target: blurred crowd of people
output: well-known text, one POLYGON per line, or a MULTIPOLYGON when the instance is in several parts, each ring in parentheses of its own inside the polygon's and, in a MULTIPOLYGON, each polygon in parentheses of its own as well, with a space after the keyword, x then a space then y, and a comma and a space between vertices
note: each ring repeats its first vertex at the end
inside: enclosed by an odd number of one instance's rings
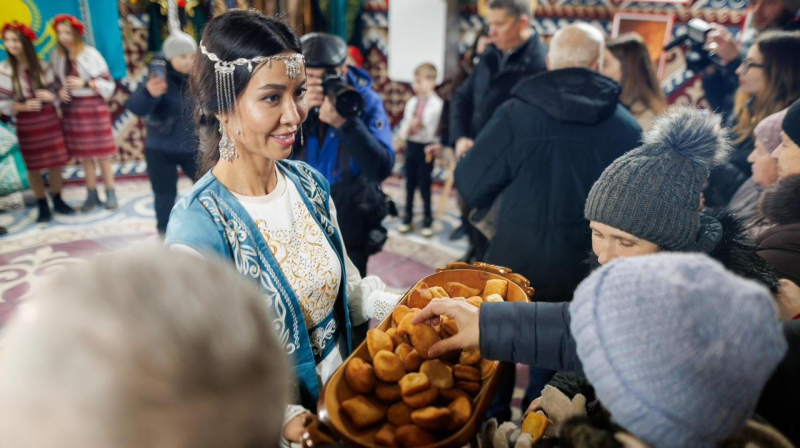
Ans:
MULTIPOLYGON (((471 241, 468 259, 508 267, 529 279, 536 292, 531 303, 486 303, 477 308, 462 300, 434 299, 413 321, 437 323, 442 315, 456 320, 459 332, 430 348, 432 358, 454 349, 478 347, 483 358, 530 365, 531 373, 521 410, 545 414, 553 423, 541 445, 564 447, 789 447, 800 443, 800 96, 800 36, 796 1, 754 0, 754 35, 739 43, 723 28, 714 26, 706 44, 725 64, 708 68, 703 83, 724 89, 710 110, 668 105, 643 39, 634 33, 607 40, 600 29, 580 21, 560 28, 545 46, 533 26, 529 0, 490 0, 487 25, 463 59, 459 77, 436 92, 437 67, 425 63, 413 68, 413 91, 394 139, 383 104, 366 72, 347 63, 353 56, 342 38, 319 32, 300 37, 282 21, 254 11, 231 10, 208 21, 199 47, 189 36, 174 32, 165 42, 161 74, 154 63, 149 79, 131 98, 130 110, 146 118, 148 163, 159 229, 167 246, 113 255, 70 269, 18 309, 0 343, 0 444, 12 446, 137 446, 246 447, 299 446, 325 384, 363 339, 368 320, 385 318, 402 298, 366 272, 367 261, 387 240, 382 220, 393 211, 379 184, 391 173, 396 149, 405 149, 406 198, 401 232, 415 228, 413 198, 418 189, 424 199, 420 234, 432 236, 431 169, 435 159, 452 150, 464 233, 471 241), (196 182, 175 206, 178 165, 196 182), (30 423, 47 418, 46 428, 30 423)), ((87 171, 108 160, 101 137, 84 135, 81 120, 99 120, 109 78, 91 48, 80 44, 80 23, 66 17, 56 23, 60 45, 51 67, 35 59, 28 28, 10 23, 2 32, 11 59, 0 67, 0 105, 17 117, 21 146, 33 173, 49 170, 55 212, 69 213, 59 194, 58 171, 69 153, 85 158, 87 171), (64 142, 43 153, 38 129, 58 130, 64 142)), ((496 446, 529 446, 510 420, 514 377, 503 378, 479 438, 496 446)), ((43 220, 49 212, 43 181, 34 186, 43 220)), ((96 187, 88 178, 87 210, 99 204, 96 187)), ((104 169, 108 207, 113 206, 113 179, 104 169)))

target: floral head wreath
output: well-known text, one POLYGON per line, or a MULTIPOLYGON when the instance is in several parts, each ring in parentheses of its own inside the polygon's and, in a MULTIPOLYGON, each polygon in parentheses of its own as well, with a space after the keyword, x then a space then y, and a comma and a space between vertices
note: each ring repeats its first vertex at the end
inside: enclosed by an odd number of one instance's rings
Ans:
POLYGON ((57 26, 63 23, 67 23, 81 35, 85 34, 84 33, 84 26, 80 20, 73 16, 68 14, 59 14, 54 17, 53 24, 53 29, 56 30, 57 26))
MULTIPOLYGON (((234 73, 237 66, 247 66, 248 73, 253 71, 253 67, 266 62, 271 68, 273 60, 284 61, 287 76, 291 79, 297 79, 301 73, 301 65, 304 61, 304 55, 297 53, 288 55, 258 56, 250 59, 240 58, 233 61, 223 61, 214 53, 209 52, 201 40, 200 45, 201 53, 214 63, 218 108, 218 114, 233 114, 237 122, 237 134, 242 135, 236 112, 236 98, 234 80, 234 73)), ((222 137, 220 144, 220 155, 228 161, 237 156, 232 139, 228 138, 220 122, 220 130, 222 137)))
POLYGON ((5 35, 6 31, 11 30, 16 30, 25 36, 33 43, 36 39, 36 35, 34 31, 30 27, 15 20, 11 22, 4 25, 2 29, 2 35, 5 35))

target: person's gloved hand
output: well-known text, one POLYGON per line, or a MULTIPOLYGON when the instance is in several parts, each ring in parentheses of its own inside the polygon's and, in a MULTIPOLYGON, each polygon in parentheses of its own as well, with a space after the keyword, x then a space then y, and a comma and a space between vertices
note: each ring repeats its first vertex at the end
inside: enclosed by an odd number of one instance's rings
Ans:
POLYGON ((575 417, 583 416, 587 416, 586 405, 586 398, 581 394, 576 394, 571 401, 561 390, 552 386, 548 385, 543 389, 542 396, 533 401, 525 414, 532 412, 543 412, 554 424, 549 426, 545 434, 548 436, 558 436, 562 425, 567 421, 575 417))
POLYGON ((491 419, 485 424, 484 428, 475 444, 479 448, 530 448, 532 445, 532 440, 530 435, 522 432, 513 422, 506 422, 498 427, 496 419, 491 419))

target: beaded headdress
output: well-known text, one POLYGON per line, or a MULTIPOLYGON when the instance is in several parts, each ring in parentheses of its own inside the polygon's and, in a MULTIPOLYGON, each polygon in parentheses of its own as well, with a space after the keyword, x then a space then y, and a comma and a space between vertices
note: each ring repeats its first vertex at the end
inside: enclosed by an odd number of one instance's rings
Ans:
MULTIPOLYGON (((202 54, 215 63, 214 67, 215 71, 218 108, 219 114, 233 114, 237 122, 237 134, 242 135, 236 112, 236 99, 234 77, 236 66, 247 66, 248 72, 252 72, 253 66, 265 63, 271 68, 273 60, 283 61, 286 68, 286 75, 291 79, 297 79, 301 73, 301 64, 305 62, 303 55, 298 53, 288 55, 258 56, 250 59, 240 58, 233 61, 223 61, 214 53, 209 52, 201 40, 200 47, 202 54)), ((235 150, 233 140, 229 138, 220 122, 220 130, 222 137, 219 146, 221 157, 229 161, 238 155, 235 150)))

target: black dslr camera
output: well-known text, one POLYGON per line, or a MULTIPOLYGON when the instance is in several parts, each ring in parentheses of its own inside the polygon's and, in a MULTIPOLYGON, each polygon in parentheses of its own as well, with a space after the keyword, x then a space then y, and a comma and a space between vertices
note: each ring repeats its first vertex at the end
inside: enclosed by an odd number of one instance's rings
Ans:
POLYGON ((326 70, 322 83, 324 93, 332 102, 338 114, 347 119, 354 118, 361 114, 364 108, 364 101, 360 94, 353 88, 348 85, 346 77, 340 74, 334 69, 328 69, 326 70))
POLYGON ((687 68, 695 73, 702 73, 709 65, 714 64, 721 67, 723 63, 718 57, 709 53, 704 47, 708 34, 711 30, 710 24, 699 18, 694 18, 687 23, 687 32, 676 38, 663 49, 669 51, 678 46, 688 44, 688 50, 685 56, 687 64, 687 68))
POLYGON ((346 77, 336 70, 345 63, 347 55, 347 45, 344 40, 337 36, 325 33, 309 33, 301 38, 306 67, 313 68, 325 68, 322 84, 325 96, 330 99, 339 115, 347 119, 357 117, 365 109, 364 101, 360 94, 348 84, 346 77))

